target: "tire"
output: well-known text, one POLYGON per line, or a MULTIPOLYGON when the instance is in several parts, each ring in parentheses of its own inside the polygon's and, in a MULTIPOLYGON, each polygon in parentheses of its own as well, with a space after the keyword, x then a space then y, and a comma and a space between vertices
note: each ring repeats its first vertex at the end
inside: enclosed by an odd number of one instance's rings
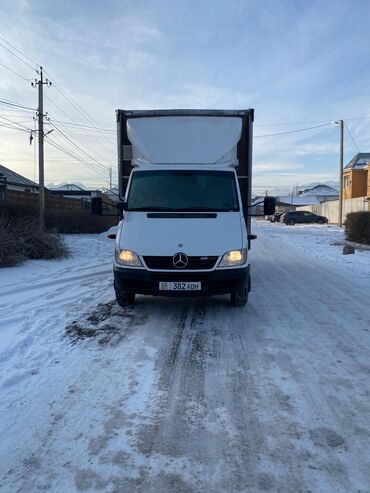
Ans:
POLYGON ((295 225, 296 221, 295 223, 295 220, 291 219, 293 220, 290 220, 286 223, 291 226, 295 225))
POLYGON ((250 288, 250 283, 249 281, 248 286, 245 282, 236 292, 231 293, 230 297, 230 301, 232 306, 242 307, 246 305, 248 301, 248 295, 250 288))
POLYGON ((135 293, 122 290, 116 285, 114 286, 115 290, 116 298, 117 302, 121 307, 125 307, 134 305, 135 301, 135 293))
POLYGON ((323 225, 321 224, 325 224, 325 221, 323 219, 319 219, 317 222, 317 223, 323 225))

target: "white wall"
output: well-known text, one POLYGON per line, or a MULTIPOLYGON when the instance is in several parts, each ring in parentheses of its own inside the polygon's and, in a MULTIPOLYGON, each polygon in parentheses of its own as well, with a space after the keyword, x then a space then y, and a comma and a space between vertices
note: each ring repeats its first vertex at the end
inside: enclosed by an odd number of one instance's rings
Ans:
MULTIPOLYGON (((338 224, 339 205, 339 201, 335 200, 321 203, 322 204, 307 206, 303 206, 297 207, 297 210, 307 210, 319 215, 327 217, 329 221, 329 223, 338 224)), ((343 201, 343 221, 345 221, 346 215, 350 212, 366 211, 370 211, 370 201, 366 201, 366 197, 359 197, 361 198, 349 199, 343 201)))

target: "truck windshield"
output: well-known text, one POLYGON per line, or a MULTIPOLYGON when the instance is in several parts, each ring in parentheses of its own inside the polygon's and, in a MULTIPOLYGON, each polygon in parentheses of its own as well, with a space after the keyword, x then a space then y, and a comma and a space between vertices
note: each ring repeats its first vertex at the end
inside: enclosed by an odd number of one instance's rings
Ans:
POLYGON ((234 211, 239 211, 238 197, 235 180, 235 174, 231 171, 174 170, 152 171, 135 171, 132 176, 130 187, 127 199, 128 205, 128 210, 133 211, 234 211))

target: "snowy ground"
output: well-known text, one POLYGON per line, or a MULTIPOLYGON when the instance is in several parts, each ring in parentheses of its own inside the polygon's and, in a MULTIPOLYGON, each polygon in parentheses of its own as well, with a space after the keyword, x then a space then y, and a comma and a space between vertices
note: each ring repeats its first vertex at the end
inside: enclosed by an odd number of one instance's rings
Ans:
POLYGON ((254 224, 258 239, 253 244, 253 285, 248 306, 242 309, 229 307, 227 298, 183 300, 140 297, 135 309, 121 310, 113 301, 111 265, 114 243, 103 236, 68 236, 73 257, 62 261, 34 261, 14 269, 0 269, 0 492, 8 492, 161 492, 176 493, 193 492, 370 493, 370 250, 343 257, 341 250, 342 232, 334 226, 287 226, 261 222, 254 224))

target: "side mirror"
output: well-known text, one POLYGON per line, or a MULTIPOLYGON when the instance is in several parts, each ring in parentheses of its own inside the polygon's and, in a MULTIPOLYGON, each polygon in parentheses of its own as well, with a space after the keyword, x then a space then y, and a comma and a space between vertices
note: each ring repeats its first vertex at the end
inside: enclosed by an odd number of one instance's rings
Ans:
POLYGON ((264 198, 264 215, 268 215, 266 216, 273 215, 275 212, 276 205, 276 201, 275 197, 272 197, 268 196, 264 198))
POLYGON ((102 215, 103 210, 102 199, 101 197, 92 197, 91 200, 91 213, 95 215, 102 215))

